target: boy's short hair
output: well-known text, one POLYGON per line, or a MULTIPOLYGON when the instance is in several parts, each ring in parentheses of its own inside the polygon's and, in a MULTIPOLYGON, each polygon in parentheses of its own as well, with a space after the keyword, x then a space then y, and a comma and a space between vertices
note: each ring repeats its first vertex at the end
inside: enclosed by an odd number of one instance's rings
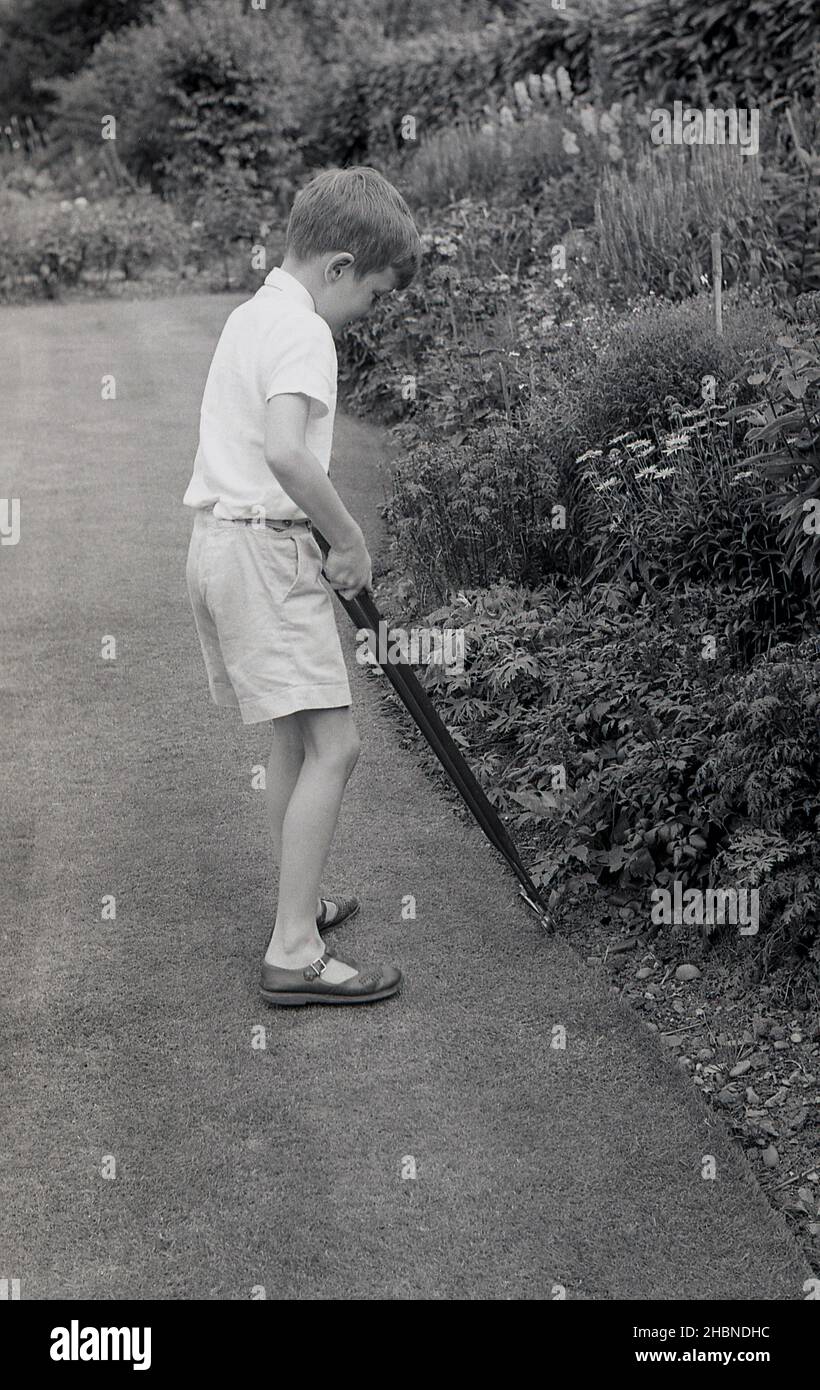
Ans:
POLYGON ((325 252, 348 251, 354 255, 353 278, 360 281, 367 274, 393 268, 397 278, 396 289, 404 289, 418 272, 421 254, 419 234, 404 198, 384 176, 369 165, 326 170, 313 178, 295 197, 286 231, 286 249, 302 261, 325 252))

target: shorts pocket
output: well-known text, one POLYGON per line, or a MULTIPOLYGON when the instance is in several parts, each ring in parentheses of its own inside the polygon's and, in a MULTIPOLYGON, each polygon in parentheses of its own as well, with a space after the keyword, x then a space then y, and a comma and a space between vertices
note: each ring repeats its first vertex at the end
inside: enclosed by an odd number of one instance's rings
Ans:
POLYGON ((311 533, 305 539, 305 548, 304 555, 305 559, 304 568, 306 578, 312 586, 321 582, 325 558, 315 538, 311 533))
POLYGON ((266 588, 276 603, 280 604, 285 602, 299 583, 303 569, 298 542, 294 536, 278 534, 273 541, 269 536, 263 535, 254 539, 259 540, 255 550, 259 556, 266 588))

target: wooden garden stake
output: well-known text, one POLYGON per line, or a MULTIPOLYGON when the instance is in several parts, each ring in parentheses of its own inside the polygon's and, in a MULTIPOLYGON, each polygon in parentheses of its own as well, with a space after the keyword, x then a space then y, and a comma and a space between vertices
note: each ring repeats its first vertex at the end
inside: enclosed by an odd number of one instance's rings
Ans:
POLYGON ((759 248, 756 247, 751 249, 750 258, 750 286, 756 287, 760 284, 761 262, 761 253, 759 248))
POLYGON ((717 231, 711 234, 712 272, 715 332, 719 336, 723 335, 722 296, 722 268, 721 233, 717 231))

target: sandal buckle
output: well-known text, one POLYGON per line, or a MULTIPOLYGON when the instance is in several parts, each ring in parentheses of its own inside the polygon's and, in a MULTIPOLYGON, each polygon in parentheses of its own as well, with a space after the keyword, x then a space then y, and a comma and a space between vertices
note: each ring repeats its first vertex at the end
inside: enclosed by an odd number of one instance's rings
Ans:
POLYGON ((304 976, 307 980, 311 980, 311 971, 314 978, 320 978, 326 968, 326 963, 322 957, 320 957, 305 968, 304 972, 304 976))

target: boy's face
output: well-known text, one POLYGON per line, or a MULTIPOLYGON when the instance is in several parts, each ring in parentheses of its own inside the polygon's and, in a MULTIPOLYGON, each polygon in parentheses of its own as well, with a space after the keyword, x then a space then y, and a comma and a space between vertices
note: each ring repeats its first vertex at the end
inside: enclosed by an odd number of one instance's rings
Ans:
POLYGON ((365 316, 381 296, 393 290, 398 282, 395 272, 390 266, 385 270, 370 272, 361 279, 355 280, 353 258, 349 253, 339 253, 328 260, 323 269, 319 294, 315 296, 317 310, 333 330, 339 329, 349 323, 365 316))

